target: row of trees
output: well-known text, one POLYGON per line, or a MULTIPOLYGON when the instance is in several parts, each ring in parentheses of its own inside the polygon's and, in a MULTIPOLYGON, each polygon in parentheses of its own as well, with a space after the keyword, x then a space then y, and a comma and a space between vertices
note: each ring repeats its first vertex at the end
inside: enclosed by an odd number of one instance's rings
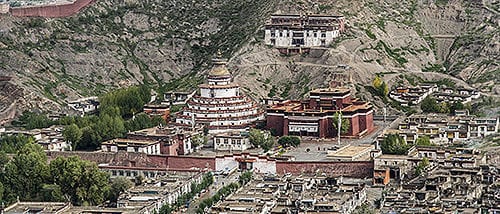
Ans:
POLYGON ((251 181, 253 174, 251 171, 245 171, 240 175, 238 179, 238 183, 232 183, 222 188, 215 194, 210 198, 203 200, 200 204, 196 212, 200 214, 205 213, 205 209, 212 206, 214 204, 221 200, 222 200, 227 196, 238 189, 239 187, 244 185, 251 181))
POLYGON ((388 134, 381 142, 380 147, 383 153, 385 154, 406 155, 408 151, 411 146, 407 144, 407 143, 404 138, 400 136, 397 134, 388 134))
POLYGON ((105 110, 108 108, 113 108, 118 107, 121 115, 126 118, 129 118, 136 113, 141 111, 144 105, 150 101, 151 97, 150 88, 146 85, 141 85, 139 86, 134 86, 127 88, 115 90, 110 92, 103 95, 99 98, 100 102, 100 109, 105 110))
MULTIPOLYGON (((411 146, 411 145, 407 143, 405 139, 397 134, 389 134, 381 141, 381 145, 380 146, 383 153, 385 154, 406 155, 411 146)), ((430 140, 429 136, 423 135, 425 136, 418 137, 415 142, 415 145, 422 146, 434 146, 434 145, 430 140)))
POLYGON ((177 199, 175 204, 172 205, 166 204, 160 208, 159 213, 160 214, 170 214, 174 211, 183 206, 191 200, 194 196, 198 194, 203 190, 209 187, 213 182, 213 175, 210 173, 208 173, 204 175, 200 184, 192 183, 191 186, 191 191, 188 193, 182 195, 177 199))
POLYGON ((458 101, 454 102, 444 102, 438 103, 433 97, 429 96, 428 96, 422 101, 421 105, 421 109, 423 112, 430 113, 452 113, 452 114, 457 110, 462 110, 466 109, 471 110, 471 106, 469 105, 467 106, 462 103, 458 101))
POLYGON ((115 138, 122 137, 129 131, 134 131, 155 126, 165 122, 160 116, 151 118, 144 113, 135 114, 142 110, 143 106, 150 100, 150 88, 145 85, 140 86, 133 86, 128 88, 115 90, 105 94, 100 97, 99 116, 94 116, 62 118, 61 124, 68 125, 65 129, 63 133, 66 140, 72 143, 74 149, 83 150, 93 150, 99 147, 101 142, 115 138))
POLYGON ((128 187, 120 188, 114 187, 110 185, 109 174, 99 170, 96 164, 91 162, 82 160, 76 156, 65 158, 59 157, 52 161, 48 164, 47 157, 41 146, 33 143, 28 140, 11 159, 6 158, 5 154, 0 155, 0 202, 7 204, 14 202, 18 198, 24 201, 69 201, 76 205, 95 205, 100 204, 106 200, 115 198, 117 193, 128 187))
POLYGON ((239 184, 234 182, 226 186, 225 186, 218 191, 212 197, 202 200, 196 212, 197 214, 201 214, 206 213, 205 210, 206 208, 210 207, 214 204, 223 199, 230 194, 237 190, 240 186, 239 184))
POLYGON ((142 111, 143 105, 149 101, 150 97, 150 89, 146 86, 133 86, 125 89, 121 89, 107 93, 100 97, 101 102, 99 115, 90 115, 82 117, 74 116, 66 116, 56 120, 51 120, 44 114, 39 114, 31 112, 24 112, 22 116, 16 121, 15 125, 22 126, 28 129, 39 128, 45 128, 54 125, 66 125, 63 134, 65 140, 71 143, 73 150, 94 150, 99 147, 101 142, 115 138, 122 137, 129 131, 134 131, 155 126, 161 124, 165 124, 165 121, 159 116, 151 118, 144 113, 135 114, 139 111, 142 111))

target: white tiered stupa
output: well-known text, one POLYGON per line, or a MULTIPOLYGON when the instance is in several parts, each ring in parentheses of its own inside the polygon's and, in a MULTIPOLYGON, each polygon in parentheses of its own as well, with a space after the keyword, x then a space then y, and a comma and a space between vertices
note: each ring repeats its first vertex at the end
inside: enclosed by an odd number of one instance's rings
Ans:
POLYGON ((176 123, 180 125, 189 126, 193 126, 199 124, 205 125, 211 134, 233 131, 243 131, 257 121, 264 119, 264 113, 255 101, 241 93, 240 86, 232 81, 232 76, 226 67, 226 60, 219 58, 213 60, 214 67, 208 72, 208 84, 203 84, 199 85, 200 93, 195 95, 187 101, 187 105, 182 112, 177 115, 176 123))

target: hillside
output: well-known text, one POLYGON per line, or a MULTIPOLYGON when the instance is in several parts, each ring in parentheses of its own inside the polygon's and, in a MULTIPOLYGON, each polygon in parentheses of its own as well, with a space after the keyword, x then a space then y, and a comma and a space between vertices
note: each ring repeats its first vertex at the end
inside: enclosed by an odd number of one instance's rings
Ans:
MULTIPOLYGON (((369 100, 374 100, 362 86, 370 83, 375 74, 388 74, 383 77, 391 84, 418 77, 426 80, 452 79, 459 84, 472 84, 488 92, 499 94, 499 58, 500 54, 499 3, 493 0, 474 1, 456 0, 368 0, 310 1, 302 0, 270 1, 223 0, 201 1, 161 1, 111 0, 97 2, 73 17, 57 19, 0 17, 0 74, 14 76, 15 81, 24 91, 56 105, 77 97, 99 94, 111 88, 126 86, 144 82, 157 87, 160 92, 172 90, 189 90, 204 79, 203 74, 215 52, 220 49, 226 57, 231 57, 230 66, 236 76, 236 80, 253 96, 301 97, 311 88, 326 86, 330 80, 339 78, 353 82, 352 87, 362 92, 359 96, 369 100), (262 26, 273 12, 290 13, 305 12, 346 15, 349 31, 329 48, 319 49, 306 56, 281 56, 272 48, 262 45, 262 26)), ((46 108, 36 102, 32 106, 46 108)), ((31 98, 25 103, 33 103, 31 98)))

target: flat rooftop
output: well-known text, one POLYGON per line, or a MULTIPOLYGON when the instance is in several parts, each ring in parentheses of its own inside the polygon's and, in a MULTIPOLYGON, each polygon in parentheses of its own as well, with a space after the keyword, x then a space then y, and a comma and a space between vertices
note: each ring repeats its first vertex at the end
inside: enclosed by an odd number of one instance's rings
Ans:
POLYGON ((349 145, 341 148, 336 151, 331 151, 328 153, 328 157, 341 157, 350 158, 360 154, 361 153, 363 153, 371 151, 373 149, 375 149, 374 145, 368 144, 360 144, 362 145, 352 146, 354 145, 349 145))
POLYGON ((119 139, 115 139, 108 141, 104 142, 101 144, 107 145, 111 145, 126 146, 122 144, 126 144, 128 146, 142 146, 151 145, 159 143, 159 141, 151 140, 137 140, 133 139, 117 138, 119 139))
POLYGON ((321 88, 315 89, 310 91, 310 93, 316 93, 323 94, 321 93, 328 94, 337 93, 342 94, 349 93, 350 91, 350 89, 341 87, 337 87, 335 88, 321 88))
POLYGON ((5 214, 9 214, 30 213, 54 213, 62 210, 65 209, 70 206, 69 204, 62 202, 18 202, 6 208, 3 212, 5 214))

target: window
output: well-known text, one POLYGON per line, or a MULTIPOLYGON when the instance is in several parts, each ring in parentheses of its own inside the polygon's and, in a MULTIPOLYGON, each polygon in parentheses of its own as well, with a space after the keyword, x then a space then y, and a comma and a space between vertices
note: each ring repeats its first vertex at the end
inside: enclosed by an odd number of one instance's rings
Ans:
POLYGON ((321 35, 322 38, 325 38, 326 36, 326 32, 322 32, 321 35))

